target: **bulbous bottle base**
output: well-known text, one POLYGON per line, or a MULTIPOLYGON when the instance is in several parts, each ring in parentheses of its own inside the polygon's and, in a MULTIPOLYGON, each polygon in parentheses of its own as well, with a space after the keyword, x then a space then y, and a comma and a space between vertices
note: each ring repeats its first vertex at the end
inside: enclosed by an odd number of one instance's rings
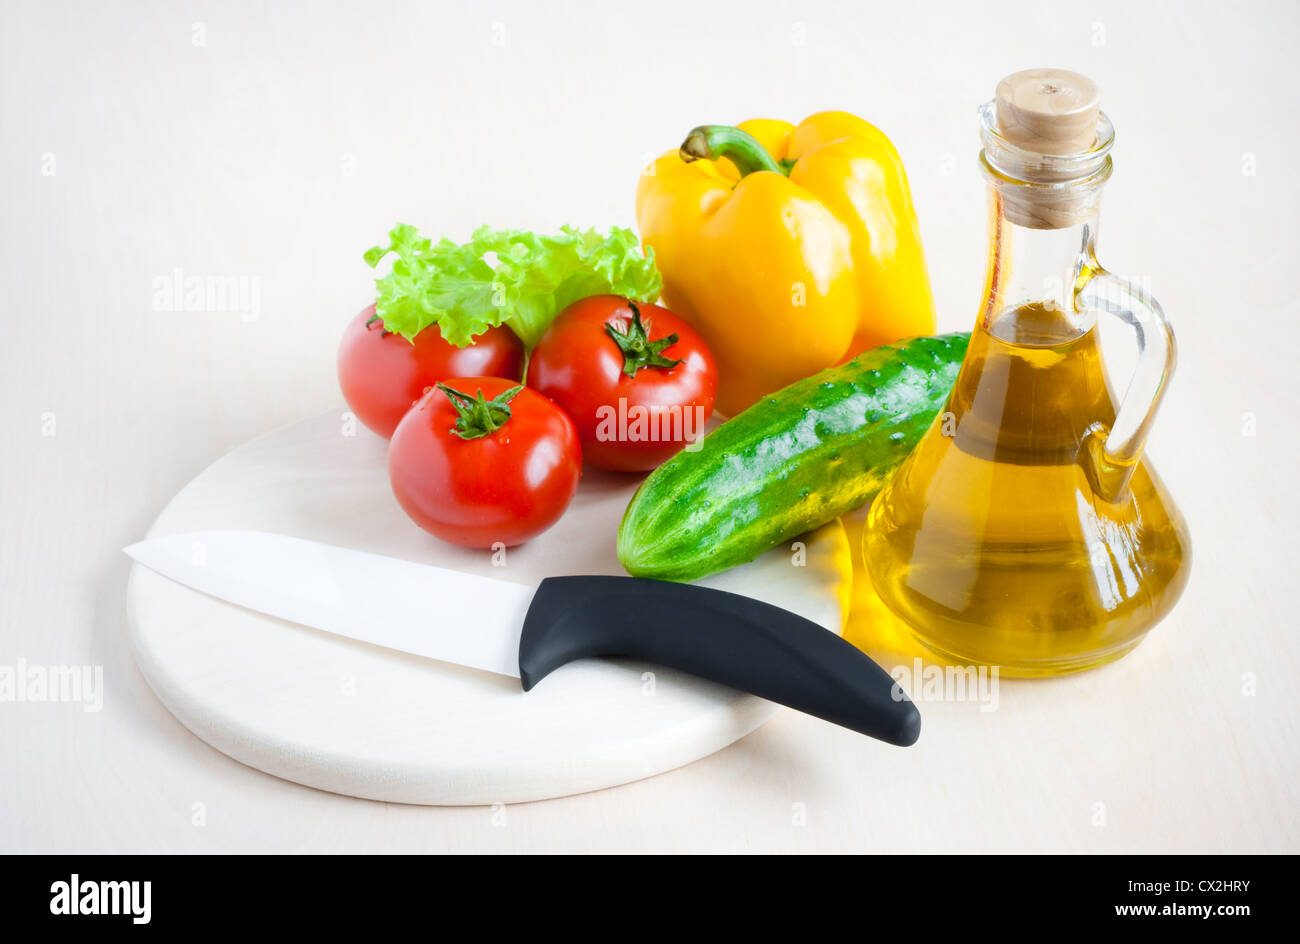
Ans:
MULTIPOLYGON (((1115 412, 1092 329, 1060 343, 1029 345, 1004 342, 977 327, 947 408, 876 499, 866 521, 861 552, 879 598, 926 648, 958 664, 995 666, 1011 677, 1046 677, 1086 670, 1126 655, 1173 608, 1188 579, 1191 549, 1186 524, 1148 460, 1138 460, 1124 492, 1112 501, 1097 491, 1081 457, 1087 431, 1094 422, 1112 423, 1115 412)), ((1036 310, 1018 314, 1040 325, 1058 316, 1036 310)))
MULTIPOLYGON (((999 677, 1034 679, 1059 677, 1088 671, 1121 659, 1137 648, 1148 634, 1144 633, 1138 637, 1110 650, 1048 660, 1032 661, 1009 665, 989 665, 997 669, 999 677)), ((919 644, 942 660, 960 665, 987 665, 961 653, 947 651, 941 644, 927 638, 921 630, 907 623, 908 632, 919 644)))

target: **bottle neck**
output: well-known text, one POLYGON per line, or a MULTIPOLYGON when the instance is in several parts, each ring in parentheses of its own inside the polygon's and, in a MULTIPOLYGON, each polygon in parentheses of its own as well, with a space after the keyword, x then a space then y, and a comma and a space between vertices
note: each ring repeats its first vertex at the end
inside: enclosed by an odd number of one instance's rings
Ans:
POLYGON ((1099 115, 1097 135, 1091 148, 1073 155, 1040 154, 1013 143, 999 131, 994 103, 988 103, 980 109, 982 143, 981 166, 990 188, 990 249, 983 305, 978 325, 1002 340, 1017 344, 1052 345, 1066 342, 1087 333, 1095 324, 1095 313, 1076 303, 1077 293, 1096 268, 1095 250, 1101 190, 1113 169, 1109 154, 1115 136, 1105 113, 1099 115))
POLYGON ((990 242, 985 291, 978 325, 1008 343, 1039 346, 1061 344, 1087 333, 1095 325, 1096 312, 1078 309, 1075 302, 1077 288, 1089 277, 1093 263, 1099 214, 1096 203, 1070 225, 1052 229, 1027 226, 1013 208, 1008 212, 1008 198, 1001 186, 991 184, 989 193, 990 215, 990 242))

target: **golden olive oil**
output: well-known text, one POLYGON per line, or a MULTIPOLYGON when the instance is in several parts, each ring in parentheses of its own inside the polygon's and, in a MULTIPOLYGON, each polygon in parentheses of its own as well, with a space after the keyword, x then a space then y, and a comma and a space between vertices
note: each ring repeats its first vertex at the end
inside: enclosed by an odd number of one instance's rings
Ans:
POLYGON ((1093 326, 1081 331, 1049 303, 1031 303, 976 328, 948 406, 873 505, 864 535, 864 554, 880 598, 933 651, 955 661, 999 665, 1007 675, 1044 676, 1085 669, 1125 655, 1174 604, 1187 581, 1189 546, 1186 527, 1148 461, 1140 460, 1127 489, 1115 503, 1104 500, 1093 488, 1080 456, 1084 438, 1093 423, 1112 424, 1116 411, 1093 326))

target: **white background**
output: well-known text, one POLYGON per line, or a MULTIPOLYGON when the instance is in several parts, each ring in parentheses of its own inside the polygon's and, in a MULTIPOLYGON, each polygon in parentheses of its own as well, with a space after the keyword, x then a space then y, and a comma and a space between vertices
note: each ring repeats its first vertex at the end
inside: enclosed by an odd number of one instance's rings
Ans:
MULTIPOLYGON (((1296 256, 1300 9, 1293 3, 793 3, 60 3, 5 3, 0 42, 0 267, 5 305, 1 354, 0 662, 103 664, 106 704, 96 715, 73 705, 0 704, 0 850, 870 849, 1300 850, 1300 736, 1293 693, 1300 666, 1296 593, 1296 256), (492 812, 393 806, 318 793, 238 765, 191 736, 161 708, 133 664, 124 633, 125 558, 120 554, 183 484, 230 448, 271 428, 338 406, 333 353, 345 321, 369 300, 370 276, 359 255, 399 219, 461 239, 475 226, 630 225, 638 169, 696 124, 842 108, 865 116, 891 134, 909 169, 944 331, 969 327, 982 283, 985 224, 975 111, 1004 73, 1041 64, 1073 68, 1096 78, 1119 135, 1105 201, 1101 257, 1113 271, 1146 277, 1177 327, 1182 361, 1149 451, 1188 519, 1196 548, 1192 582, 1177 610, 1131 657, 1068 681, 1004 684, 996 713, 960 704, 925 705, 926 734, 915 749, 893 750, 789 711, 740 744, 679 771, 611 791, 492 812), (256 279, 259 315, 155 311, 153 283, 180 268, 185 275, 256 279)), ((1128 364, 1123 335, 1106 337, 1117 374, 1128 364)))

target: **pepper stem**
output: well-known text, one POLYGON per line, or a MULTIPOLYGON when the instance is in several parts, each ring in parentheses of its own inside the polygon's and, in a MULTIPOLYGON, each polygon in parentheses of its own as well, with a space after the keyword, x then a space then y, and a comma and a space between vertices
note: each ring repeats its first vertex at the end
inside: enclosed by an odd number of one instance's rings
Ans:
POLYGON ((788 171, 778 163, 756 138, 737 127, 721 125, 705 125, 694 128, 678 150, 682 160, 689 163, 699 159, 717 160, 722 157, 730 159, 738 169, 742 177, 758 171, 770 171, 787 175, 788 171))
POLYGON ((638 370, 645 368, 671 368, 681 363, 681 359, 669 359, 661 353, 679 340, 679 335, 673 333, 657 340, 650 340, 639 309, 635 302, 629 299, 627 303, 633 313, 633 318, 624 333, 611 323, 606 323, 605 330, 618 346, 624 357, 622 373, 634 378, 638 370))
POLYGON ((485 398, 480 387, 474 397, 439 382, 435 386, 444 393, 458 412, 458 419, 452 431, 462 439, 470 440, 486 436, 494 432, 510 420, 512 413, 508 403, 525 387, 521 384, 507 390, 490 400, 485 398))

